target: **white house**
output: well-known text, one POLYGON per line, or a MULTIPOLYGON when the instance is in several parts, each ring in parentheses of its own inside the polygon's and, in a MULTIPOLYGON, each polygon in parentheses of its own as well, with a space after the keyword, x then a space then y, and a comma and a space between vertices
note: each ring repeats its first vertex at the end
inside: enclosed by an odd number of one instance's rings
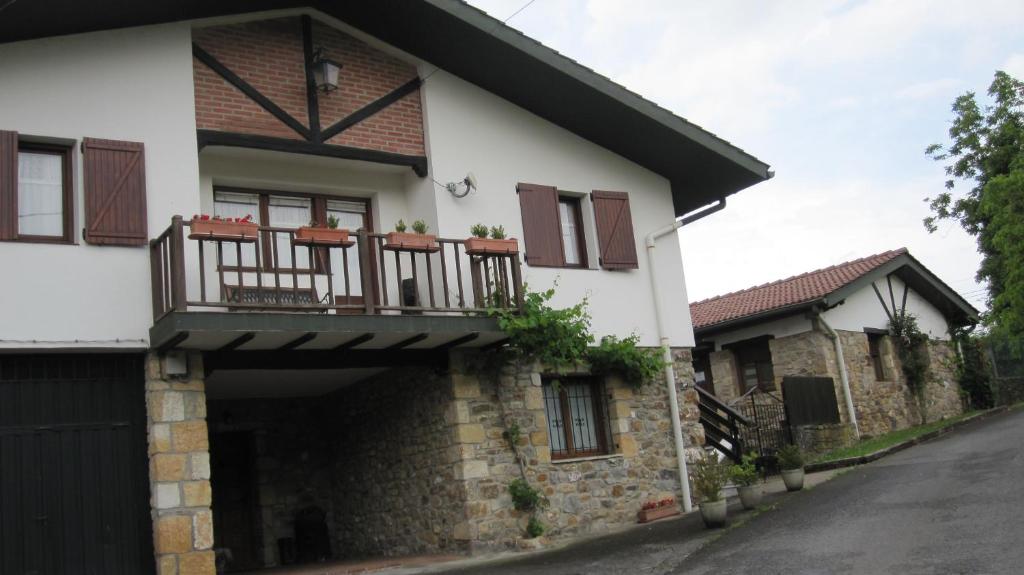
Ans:
POLYGON ((694 345, 676 229, 679 219, 771 176, 766 163, 456 0, 317 2, 130 3, 114 10, 59 0, 9 4, 0 15, 0 260, 10 272, 0 299, 0 457, 3 467, 0 572, 213 573, 214 549, 231 549, 230 570, 336 557, 505 548, 522 537, 526 513, 515 510, 506 486, 520 476, 554 502, 542 518, 553 538, 631 521, 645 500, 682 493, 680 453, 704 442, 690 391, 666 410, 665 395, 692 380, 689 351, 694 345), (638 336, 642 346, 670 348, 676 363, 667 384, 636 390, 582 371, 553 386, 543 367, 522 363, 498 376, 473 368, 473 358, 507 340, 485 307, 519 307, 525 288, 543 290, 557 283, 554 305, 568 306, 588 297, 594 335, 638 336), (465 241, 475 223, 503 227, 520 252, 476 251, 465 241), (437 243, 412 249, 409 238, 387 237, 398 221, 426 223, 437 243), (308 240, 298 228, 337 219, 349 240, 308 240), (514 449, 503 435, 514 425, 523 437, 514 449), (674 437, 650 421, 678 422, 674 437))

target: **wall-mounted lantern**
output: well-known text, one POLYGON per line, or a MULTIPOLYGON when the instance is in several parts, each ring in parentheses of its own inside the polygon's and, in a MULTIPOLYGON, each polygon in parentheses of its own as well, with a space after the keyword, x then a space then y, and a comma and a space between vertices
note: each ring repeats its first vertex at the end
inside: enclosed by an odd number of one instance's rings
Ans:
POLYGON ((342 65, 323 56, 323 49, 319 46, 313 54, 312 69, 316 86, 318 90, 326 94, 338 89, 339 83, 339 76, 342 65))

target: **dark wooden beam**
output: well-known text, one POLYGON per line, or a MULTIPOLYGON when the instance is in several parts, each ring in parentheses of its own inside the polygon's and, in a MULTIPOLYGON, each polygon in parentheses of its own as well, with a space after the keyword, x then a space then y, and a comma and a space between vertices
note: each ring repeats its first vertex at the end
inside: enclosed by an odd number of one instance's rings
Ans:
POLYGON ((157 350, 159 353, 163 353, 173 349, 187 339, 190 335, 188 331, 183 331, 176 334, 158 347, 157 350))
POLYGON ((250 341, 255 338, 255 333, 251 332, 248 332, 243 334, 224 345, 219 348, 218 351, 231 351, 250 341))
POLYGON ((475 340, 479 338, 480 333, 471 333, 432 348, 435 351, 443 351, 452 349, 464 344, 475 340))
POLYGON ((389 367, 416 366, 445 368, 448 364, 448 354, 438 353, 431 349, 416 349, 397 351, 384 349, 366 350, 355 349, 339 353, 333 350, 281 350, 251 351, 209 352, 204 355, 204 367, 211 373, 218 370, 248 370, 255 369, 278 370, 336 369, 345 369, 371 367, 389 367))
POLYGON ((299 154, 313 155, 410 167, 420 177, 427 176, 427 158, 423 156, 415 156, 365 149, 266 136, 200 129, 196 131, 199 151, 208 146, 223 146, 276 151, 299 154))
POLYGON ((485 345, 478 348, 482 351, 491 351, 497 349, 506 345, 510 342, 509 338, 503 338, 491 343, 485 345))
POLYGON ((901 310, 901 314, 905 317, 907 312, 906 309, 908 295, 908 291, 909 285, 904 280, 904 285, 903 289, 901 310))
POLYGON ((192 43, 193 56, 230 83, 263 108, 307 140, 311 138, 310 130, 247 82, 240 77, 195 43, 192 43))
POLYGON ((313 49, 311 16, 302 14, 301 19, 306 89, 308 120, 310 135, 309 139, 315 142, 322 141, 320 134, 320 118, 317 88, 313 71, 313 49))
POLYGON ((877 287, 873 280, 871 285, 890 322, 893 320, 893 315, 890 311, 880 291, 877 287))
POLYGON ((388 350, 399 350, 409 346, 425 339, 430 335, 426 333, 420 333, 391 345, 383 349, 388 350))
POLYGON ((889 295, 892 308, 893 316, 897 315, 898 310, 897 310, 894 292, 891 280, 891 274, 886 275, 886 279, 888 286, 889 295))
POLYGON ((316 338, 318 334, 315 332, 308 332, 286 343, 277 349, 280 351, 292 350, 316 338))
POLYGON ((374 339, 375 334, 371 333, 365 333, 333 348, 334 351, 343 351, 348 350, 374 339))
POLYGON ((326 141, 358 123, 372 116, 396 102, 402 98, 418 89, 422 83, 421 79, 417 77, 374 101, 355 111, 324 130, 320 135, 320 141, 326 141))

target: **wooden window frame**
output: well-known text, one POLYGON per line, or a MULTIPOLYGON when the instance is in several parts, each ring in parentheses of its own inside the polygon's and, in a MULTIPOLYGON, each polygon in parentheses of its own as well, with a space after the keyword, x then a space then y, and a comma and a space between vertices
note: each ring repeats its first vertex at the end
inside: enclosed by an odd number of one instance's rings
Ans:
MULTIPOLYGON (((260 226, 269 226, 269 196, 291 197, 311 200, 311 219, 326 224, 327 200, 358 202, 365 204, 364 224, 368 232, 373 232, 372 202, 367 198, 319 194, 215 185, 213 191, 215 205, 217 192, 225 192, 256 195, 258 199, 258 213, 252 214, 260 226)), ((250 266, 242 266, 241 272, 292 272, 294 266, 278 266, 276 261, 271 265, 267 264, 273 260, 273 252, 268 233, 261 241, 261 268, 250 266)), ((294 268, 295 273, 310 273, 309 268, 294 268)), ((238 266, 222 266, 225 271, 238 271, 238 266)), ((313 271, 317 273, 325 273, 317 261, 313 271)), ((372 269, 376 272, 376 264, 374 259, 372 269)), ((371 260, 375 256, 371 251, 371 260)))
MULTIPOLYGON (((713 346, 707 348, 699 346, 692 351, 692 362, 695 372, 699 371, 704 373, 705 379, 702 388, 715 395, 714 381, 711 366, 710 355, 715 352, 713 346)), ((702 385, 695 381, 694 384, 699 387, 702 385)))
MULTIPOLYGON (((5 241, 28 243, 74 244, 73 230, 74 226, 74 190, 72 145, 55 144, 18 140, 18 153, 26 152, 56 155, 62 157, 62 226, 63 232, 61 236, 50 236, 23 234, 17 228, 14 238, 5 241)), ((12 191, 15 195, 14 202, 16 214, 15 226, 18 226, 17 219, 17 196, 19 192, 17 187, 12 191)))
MULTIPOLYGON (((570 205, 573 212, 577 233, 577 249, 579 256, 579 263, 571 264, 565 262, 565 241, 564 234, 560 234, 563 265, 559 266, 544 266, 547 267, 557 267, 573 269, 589 269, 587 253, 587 247, 586 234, 583 226, 582 209, 582 197, 558 194, 558 209, 560 210, 563 203, 570 205)), ((559 213, 559 221, 561 221, 561 214, 559 213)))
POLYGON ((866 332, 866 336, 868 341, 868 356, 873 366, 876 381, 890 381, 883 362, 882 346, 884 341, 885 333, 866 332))
MULTIPOLYGON (((593 406, 593 411, 590 415, 596 427, 598 445, 597 449, 583 450, 576 450, 572 433, 572 425, 568 423, 566 414, 571 414, 568 394, 564 384, 558 391, 559 404, 563 423, 562 428, 565 453, 556 453, 552 450, 551 457, 552 461, 611 455, 609 418, 607 410, 608 405, 604 382, 598 378, 587 376, 578 376, 574 377, 552 377, 543 379, 542 390, 543 396, 543 387, 552 386, 555 379, 563 383, 588 383, 590 387, 593 406)), ((546 397, 545 401, 545 418, 548 423, 547 428, 550 434, 550 424, 546 397)), ((553 443, 549 438, 549 445, 553 443)))
POLYGON ((753 388, 747 385, 744 375, 744 366, 752 363, 755 367, 757 379, 756 387, 764 391, 775 391, 774 363, 771 358, 770 340, 773 336, 763 336, 736 342, 721 347, 732 351, 737 382, 740 393, 745 394, 753 388), (744 352, 760 345, 767 347, 769 359, 767 362, 762 361, 744 362, 744 352), (768 363, 772 371, 772 377, 770 381, 762 381, 761 371, 757 366, 768 363))

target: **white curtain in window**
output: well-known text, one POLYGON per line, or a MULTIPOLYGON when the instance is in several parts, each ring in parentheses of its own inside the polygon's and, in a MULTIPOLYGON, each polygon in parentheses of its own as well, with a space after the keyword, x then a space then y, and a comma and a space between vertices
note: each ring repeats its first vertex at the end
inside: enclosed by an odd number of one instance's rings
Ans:
POLYGON ((63 157, 55 154, 20 152, 18 156, 18 233, 25 235, 48 236, 63 237, 63 157))
MULTIPOLYGON (((214 195, 214 215, 224 218, 243 218, 251 215, 254 221, 259 221, 259 197, 255 194, 217 191, 214 195)), ((231 243, 224 243, 223 248, 223 265, 228 266, 235 266, 237 262, 237 251, 235 245, 231 243)), ((242 245, 242 265, 247 266, 255 266, 255 244, 242 245)))
POLYGON ((547 417, 549 437, 552 454, 560 454, 566 452, 564 425, 559 394, 552 385, 548 384, 543 386, 545 402, 545 408, 547 417))
POLYGON ((595 412, 591 386, 587 384, 570 384, 565 386, 568 397, 572 420, 573 445, 576 450, 593 450, 598 449, 597 432, 597 426, 594 416, 595 412))
MULTIPOLYGON (((359 202, 353 202, 337 200, 328 200, 326 205, 328 217, 333 216, 339 220, 338 228, 351 230, 350 239, 356 239, 356 245, 348 249, 348 268, 350 292, 353 296, 361 295, 361 278, 359 269, 358 240, 353 237, 356 231, 364 226, 365 203, 359 202)), ((344 295, 345 291, 344 278, 342 271, 344 260, 340 250, 331 250, 331 271, 334 276, 334 287, 337 294, 344 295)))
POLYGON ((562 232, 563 236, 562 240, 563 246, 565 263, 568 265, 576 265, 580 264, 580 256, 578 248, 579 245, 575 211, 573 205, 567 202, 560 202, 559 204, 562 232))
MULTIPOLYGON (((312 217, 312 199, 281 196, 269 196, 269 226, 273 227, 295 229, 299 227, 309 225, 312 217)), ((292 267, 292 262, 290 236, 286 233, 276 233, 274 238, 277 244, 279 267, 292 267)), ((298 268, 309 268, 309 257, 308 248, 296 247, 296 262, 298 268)))

